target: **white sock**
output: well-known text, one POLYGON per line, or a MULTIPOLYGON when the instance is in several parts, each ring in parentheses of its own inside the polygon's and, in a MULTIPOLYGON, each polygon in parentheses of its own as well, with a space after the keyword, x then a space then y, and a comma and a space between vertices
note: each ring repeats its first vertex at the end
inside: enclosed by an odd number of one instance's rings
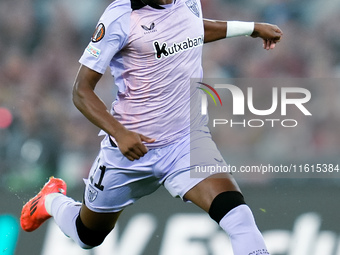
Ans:
POLYGON ((227 213, 222 219, 219 224, 225 232, 227 232, 230 238, 234 254, 235 255, 245 255, 270 254, 268 252, 262 236, 256 225, 253 215, 250 209, 247 205, 240 205, 227 213))
POLYGON ((59 196, 64 196, 63 194, 59 193, 52 193, 45 196, 45 208, 48 214, 50 214, 52 217, 51 208, 52 202, 54 199, 55 198, 59 196))
POLYGON ((87 245, 82 242, 79 237, 76 226, 76 220, 79 214, 81 206, 81 202, 76 202, 72 199, 60 193, 54 193, 46 196, 45 200, 45 204, 46 210, 54 219, 56 223, 65 235, 69 237, 75 241, 81 248, 86 249, 94 248, 87 245))

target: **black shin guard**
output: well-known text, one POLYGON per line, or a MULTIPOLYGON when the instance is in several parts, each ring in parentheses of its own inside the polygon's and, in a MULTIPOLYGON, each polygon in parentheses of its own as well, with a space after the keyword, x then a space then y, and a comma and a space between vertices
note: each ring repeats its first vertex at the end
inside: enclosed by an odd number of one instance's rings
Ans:
POLYGON ((83 223, 80 218, 80 216, 79 214, 76 220, 76 226, 78 235, 80 240, 85 244, 89 246, 94 247, 99 245, 103 242, 105 238, 109 233, 110 232, 102 231, 94 231, 86 227, 83 223))
POLYGON ((243 204, 246 204, 243 196, 240 192, 234 191, 226 191, 228 192, 223 192, 216 196, 213 201, 210 207, 209 212, 210 217, 218 223, 219 223, 224 216, 231 210, 236 207, 243 204))

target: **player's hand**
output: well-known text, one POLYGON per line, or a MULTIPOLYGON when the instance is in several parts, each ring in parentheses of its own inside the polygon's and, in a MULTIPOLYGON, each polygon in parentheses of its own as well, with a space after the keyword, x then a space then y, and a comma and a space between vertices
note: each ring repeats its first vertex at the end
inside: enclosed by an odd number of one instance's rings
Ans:
POLYGON ((278 26, 266 23, 255 23, 255 26, 254 31, 251 36, 255 38, 259 37, 263 39, 263 48, 267 50, 274 49, 276 45, 281 39, 283 35, 283 34, 279 27, 278 26))
POLYGON ((131 161, 137 160, 145 155, 148 151, 147 147, 143 144, 143 142, 152 143, 156 140, 151 138, 150 138, 138 133, 130 131, 124 128, 118 131, 117 131, 114 137, 122 154, 131 161))

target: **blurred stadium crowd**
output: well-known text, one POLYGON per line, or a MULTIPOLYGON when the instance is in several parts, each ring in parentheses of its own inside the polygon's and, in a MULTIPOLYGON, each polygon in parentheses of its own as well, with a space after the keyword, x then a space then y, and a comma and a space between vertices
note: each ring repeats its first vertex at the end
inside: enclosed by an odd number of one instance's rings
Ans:
MULTIPOLYGON (((0 0, 0 106, 9 109, 13 116, 13 121, 8 127, 0 129, 0 187, 21 190, 38 187, 51 175, 63 176, 71 186, 81 184, 81 177, 85 177, 98 150, 100 139, 96 136, 98 129, 88 122, 74 107, 71 100, 71 90, 74 78, 79 67, 78 60, 89 41, 101 13, 111 1, 105 0, 24 0, 0 0)), ((225 131, 222 136, 222 148, 227 154, 240 160, 265 154, 269 157, 288 157, 292 154, 313 158, 317 155, 330 157, 330 161, 337 158, 340 136, 337 128, 340 124, 338 99, 340 92, 337 81, 340 76, 340 6, 338 0, 247 0, 202 0, 203 10, 206 18, 214 19, 270 22, 278 25, 284 31, 284 37, 274 51, 261 50, 262 41, 249 38, 235 38, 206 45, 204 49, 204 69, 206 77, 220 77, 281 78, 285 77, 319 79, 331 79, 337 86, 321 91, 322 84, 316 89, 317 105, 325 108, 320 115, 305 123, 301 119, 303 128, 292 137, 284 131, 273 133, 265 129, 248 132, 237 129, 225 131), (301 142, 292 149, 290 139, 301 142)), ((109 107, 114 94, 112 77, 106 72, 97 91, 109 107)))

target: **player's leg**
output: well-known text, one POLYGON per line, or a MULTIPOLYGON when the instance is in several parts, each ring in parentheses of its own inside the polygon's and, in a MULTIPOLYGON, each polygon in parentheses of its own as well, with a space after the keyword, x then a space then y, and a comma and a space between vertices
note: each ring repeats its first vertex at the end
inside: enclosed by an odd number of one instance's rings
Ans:
POLYGON ((100 213, 94 212, 87 208, 85 204, 81 204, 66 196, 59 195, 52 198, 51 205, 51 214, 59 227, 64 233, 66 235, 75 241, 81 248, 90 249, 101 244, 114 227, 117 221, 119 216, 122 211, 109 213, 100 213))
POLYGON ((52 178, 45 186, 39 194, 25 205, 23 210, 22 225, 24 230, 28 231, 32 231, 39 227, 43 222, 52 216, 62 231, 71 238, 83 248, 88 249, 97 246, 102 243, 106 236, 114 227, 120 214, 125 207, 132 204, 138 199, 155 191, 160 185, 157 177, 155 177, 151 166, 155 160, 157 161, 157 152, 150 151, 142 158, 137 163, 129 161, 120 151, 117 146, 113 146, 107 136, 102 142, 100 153, 92 166, 89 174, 89 178, 85 180, 86 186, 84 194, 84 203, 82 204, 73 200, 65 195, 66 185, 61 179, 52 178), (61 189, 63 194, 58 193, 61 189))
POLYGON ((184 196, 185 200, 191 201, 209 213, 210 217, 215 220, 230 237, 231 242, 233 249, 235 255, 256 254, 269 254, 262 236, 256 225, 252 212, 246 204, 242 195, 236 183, 231 175, 226 173, 226 174, 213 175, 203 180, 187 192, 184 196))
MULTIPOLYGON (((226 164, 211 137, 210 133, 205 130, 191 132, 190 136, 177 143, 172 151, 166 154, 174 157, 167 156, 165 159, 169 163, 169 167, 164 178, 164 185, 173 196, 179 196, 186 200, 193 202, 207 212, 222 228, 225 232, 229 234, 235 255, 242 255, 259 254, 256 251, 260 250, 263 254, 268 254, 262 236, 255 223, 252 213, 246 204, 238 186, 231 174, 227 173, 222 173, 213 175, 210 173, 216 173, 218 169, 228 169, 226 164), (208 172, 205 170, 211 167, 208 172)), ((164 162, 161 166, 167 166, 164 162)))
POLYGON ((110 232, 115 226, 116 222, 117 222, 118 218, 123 210, 119 211, 120 212, 108 213, 98 213, 94 212, 87 208, 85 204, 83 204, 81 209, 80 212, 80 218, 85 227, 86 227, 94 231, 110 232))
POLYGON ((45 221, 53 216, 53 217, 57 224, 64 233, 71 238, 83 248, 88 249, 96 246, 102 243, 106 236, 113 228, 121 212, 122 211, 111 213, 95 213, 88 209, 85 205, 75 201, 71 198, 66 196, 66 183, 62 180, 57 178, 51 177, 39 193, 24 205, 22 211, 20 221, 23 230, 30 232, 35 230, 41 226, 45 221))
POLYGON ((209 212, 210 207, 213 200, 217 195, 226 191, 237 193, 241 193, 241 191, 233 177, 227 173, 219 173, 221 174, 216 174, 209 177, 200 182, 185 194, 184 197, 185 200, 191 201, 204 210, 204 211, 209 212))
POLYGON ((109 162, 103 161, 103 158, 110 156, 114 159, 114 155, 106 155, 104 150, 102 150, 91 168, 86 184, 83 203, 76 202, 72 199, 61 195, 51 195, 51 197, 47 197, 47 209, 54 218, 55 221, 62 231, 73 240, 81 247, 85 249, 90 249, 101 244, 114 227, 123 209, 127 203, 131 203, 130 198, 119 186, 125 187, 124 181, 120 179, 120 173, 119 169, 113 169, 109 162))
POLYGON ((51 210, 55 220, 63 232, 77 242, 83 248, 91 248, 101 244, 114 227, 121 213, 125 207, 132 204, 141 197, 151 193, 160 186, 150 167, 150 158, 155 158, 151 151, 137 162, 132 162, 122 155, 117 146, 113 146, 107 136, 102 142, 101 150, 90 171, 88 179, 85 180, 86 186, 84 194, 84 201, 80 208, 73 200, 67 200, 60 196, 54 199, 52 203, 51 210), (66 214, 69 219, 64 219, 66 214))

